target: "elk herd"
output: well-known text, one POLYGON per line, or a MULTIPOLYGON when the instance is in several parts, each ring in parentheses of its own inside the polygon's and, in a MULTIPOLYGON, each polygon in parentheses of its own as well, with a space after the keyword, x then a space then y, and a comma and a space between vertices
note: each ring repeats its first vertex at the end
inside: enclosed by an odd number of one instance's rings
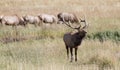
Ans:
POLYGON ((87 25, 88 25, 85 18, 84 19, 84 20, 80 18, 78 18, 75 14, 67 13, 66 13, 62 12, 64 13, 59 13, 57 16, 45 14, 41 14, 36 16, 26 15, 21 17, 17 15, 9 16, 0 16, 0 24, 5 25, 9 25, 15 27, 13 26, 17 26, 19 25, 26 26, 29 22, 29 24, 33 24, 35 27, 38 26, 42 26, 42 24, 47 24, 45 23, 54 24, 52 23, 59 24, 64 24, 73 29, 76 30, 76 31, 65 33, 63 37, 63 40, 65 44, 67 52, 67 56, 69 59, 69 51, 70 49, 71 57, 71 63, 73 60, 73 49, 75 49, 75 61, 77 61, 77 53, 78 47, 81 43, 83 39, 86 35, 87 31, 86 30, 87 25), (78 27, 73 27, 72 25, 73 23, 77 23, 79 24, 78 27), (81 22, 85 23, 84 24, 84 26, 81 26, 81 22))
POLYGON ((80 19, 76 16, 76 15, 72 13, 68 13, 62 12, 63 13, 58 13, 58 15, 57 16, 46 14, 40 14, 36 16, 30 15, 19 16, 15 14, 16 15, 10 15, 6 16, 2 15, 0 17, 0 24, 3 25, 18 26, 18 25, 25 26, 28 24, 32 24, 36 27, 37 26, 42 26, 42 24, 46 24, 47 23, 52 24, 56 23, 54 24, 61 24, 62 22, 62 24, 66 22, 73 23, 78 23, 82 20, 80 19))

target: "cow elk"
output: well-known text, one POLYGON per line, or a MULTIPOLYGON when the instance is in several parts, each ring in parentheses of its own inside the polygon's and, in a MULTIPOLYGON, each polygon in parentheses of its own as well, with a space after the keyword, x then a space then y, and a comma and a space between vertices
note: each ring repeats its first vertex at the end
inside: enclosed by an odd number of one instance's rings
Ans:
POLYGON ((70 48, 71 58, 71 63, 73 60, 73 47, 75 50, 75 61, 77 61, 77 54, 78 46, 82 44, 81 43, 83 39, 86 35, 87 31, 85 30, 87 26, 86 21, 85 19, 80 21, 82 22, 86 25, 81 27, 81 25, 78 27, 74 27, 67 23, 65 23, 66 25, 75 30, 75 32, 71 32, 64 34, 64 35, 63 39, 66 47, 67 52, 67 56, 69 59, 69 50, 70 48))
POLYGON ((23 17, 26 23, 27 23, 35 25, 35 27, 38 26, 42 25, 41 24, 41 22, 38 16, 35 16, 27 15, 23 17))
POLYGON ((56 17, 53 15, 44 14, 40 14, 39 17, 39 18, 42 22, 43 23, 51 23, 49 24, 57 23, 57 17, 56 17))
POLYGON ((76 15, 72 13, 68 13, 62 12, 64 13, 60 13, 57 15, 58 19, 58 23, 57 21, 58 25, 60 22, 65 23, 66 22, 75 23, 79 23, 80 22, 76 15))
POLYGON ((9 25, 15 27, 13 26, 21 25, 25 26, 27 24, 25 23, 23 18, 16 15, 12 15, 14 16, 4 16, 0 17, 0 21, 2 25, 9 25))

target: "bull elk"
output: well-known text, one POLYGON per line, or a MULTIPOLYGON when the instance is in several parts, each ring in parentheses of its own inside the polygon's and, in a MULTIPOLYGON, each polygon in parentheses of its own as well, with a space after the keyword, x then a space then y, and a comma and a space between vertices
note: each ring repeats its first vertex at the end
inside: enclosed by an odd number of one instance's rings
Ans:
POLYGON ((71 63, 73 60, 73 47, 75 50, 75 61, 77 61, 77 53, 78 47, 81 43, 83 39, 86 35, 87 31, 85 29, 87 26, 85 18, 84 20, 81 20, 81 22, 84 22, 85 26, 81 27, 81 25, 78 27, 74 27, 69 24, 65 23, 66 25, 73 29, 78 30, 75 32, 71 32, 64 34, 64 35, 63 39, 66 47, 67 52, 67 56, 69 59, 69 50, 70 48, 71 58, 71 63))

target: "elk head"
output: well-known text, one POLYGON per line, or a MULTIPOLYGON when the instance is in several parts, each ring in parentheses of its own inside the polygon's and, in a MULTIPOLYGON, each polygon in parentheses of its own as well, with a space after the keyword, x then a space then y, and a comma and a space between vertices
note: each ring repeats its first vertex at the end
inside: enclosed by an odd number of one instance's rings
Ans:
POLYGON ((72 24, 65 23, 67 26, 78 31, 80 34, 83 34, 87 33, 85 29, 86 29, 87 25, 88 25, 85 18, 83 19, 80 18, 79 24, 81 24, 77 27, 74 27, 70 25, 72 24), (82 28, 81 23, 81 22, 85 24, 84 25, 82 28), (82 32, 83 32, 84 33, 82 33, 82 32))

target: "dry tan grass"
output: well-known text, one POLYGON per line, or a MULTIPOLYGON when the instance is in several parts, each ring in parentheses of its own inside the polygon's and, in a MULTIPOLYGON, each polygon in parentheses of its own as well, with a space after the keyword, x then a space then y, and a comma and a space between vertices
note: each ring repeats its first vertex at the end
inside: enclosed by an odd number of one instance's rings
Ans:
MULTIPOLYGON (((0 50, 0 57, 1 55, 0 62, 0 69, 11 70, 42 70, 73 70, 73 69, 77 70, 81 69, 82 70, 99 70, 100 66, 104 65, 108 66, 108 70, 110 69, 109 66, 111 67, 111 70, 118 70, 119 68, 120 63, 119 61, 120 57, 118 57, 118 55, 120 48, 119 48, 120 46, 115 43, 111 42, 113 41, 108 41, 101 43, 100 42, 96 40, 97 41, 84 40, 82 45, 80 47, 79 45, 78 56, 78 62, 76 62, 70 63, 68 59, 67 61, 66 54, 66 52, 64 44, 61 38, 57 38, 53 40, 54 39, 46 38, 48 39, 36 40, 30 40, 16 43, 4 44, 0 44, 1 45, 0 50)), ((107 68, 106 66, 105 68, 107 68)))
POLYGON ((30 13, 28 14, 34 14, 34 15, 42 13, 56 14, 60 12, 71 12, 75 13, 80 16, 81 15, 86 14, 88 18, 89 17, 120 17, 119 13, 120 11, 120 1, 118 0, 104 0, 100 1, 96 0, 91 1, 85 0, 73 0, 75 1, 68 0, 64 0, 66 1, 62 0, 60 1, 54 0, 50 1, 52 0, 47 1, 49 0, 43 0, 45 1, 41 0, 3 0, 5 1, 0 1, 0 4, 1 8, 0 6, 1 11, 0 13, 3 14, 12 14, 16 13, 22 15, 30 13))

